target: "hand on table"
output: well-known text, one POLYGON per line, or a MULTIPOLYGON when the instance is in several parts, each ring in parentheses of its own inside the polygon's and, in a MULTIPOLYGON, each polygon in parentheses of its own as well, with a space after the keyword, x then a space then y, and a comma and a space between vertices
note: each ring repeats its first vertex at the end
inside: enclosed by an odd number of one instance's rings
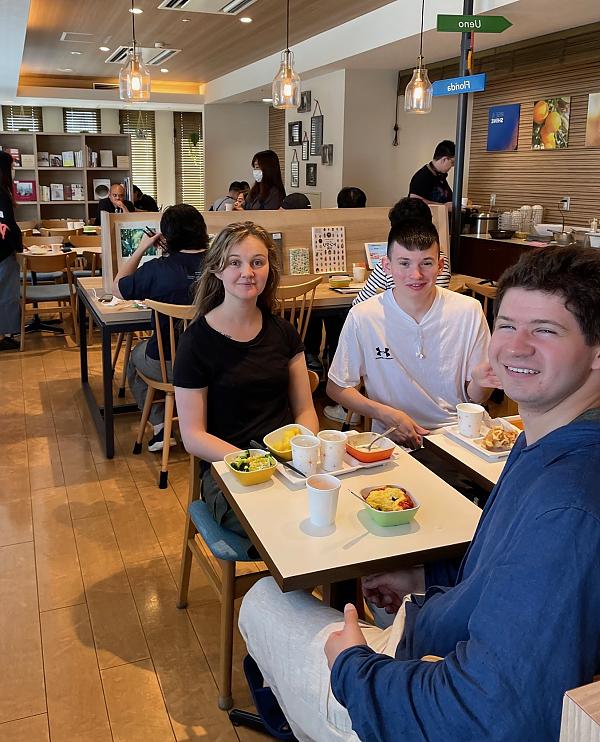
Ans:
POLYGON ((389 413, 384 415, 380 418, 386 427, 396 426, 396 430, 389 435, 395 441, 413 448, 420 448, 422 445, 422 436, 427 435, 430 431, 418 425, 410 416, 403 412, 389 407, 389 413))
POLYGON ((324 649, 326 654, 329 668, 331 669, 339 654, 348 648, 353 646, 366 645, 367 643, 363 634, 359 626, 357 610, 353 604, 347 603, 344 609, 344 626, 341 630, 332 632, 326 641, 324 649))
POLYGON ((472 380, 479 386, 483 388, 495 388, 502 389, 503 387, 499 378, 493 370, 489 362, 486 361, 476 366, 472 370, 472 380))

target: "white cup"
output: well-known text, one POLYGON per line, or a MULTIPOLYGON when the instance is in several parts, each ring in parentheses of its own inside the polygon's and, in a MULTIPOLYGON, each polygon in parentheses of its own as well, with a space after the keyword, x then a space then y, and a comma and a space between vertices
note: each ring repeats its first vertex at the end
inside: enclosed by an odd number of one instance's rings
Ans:
POLYGON ((75 229, 75 222, 71 221, 67 221, 67 228, 70 229, 75 229))
POLYGON ((364 282, 365 280, 366 270, 364 266, 354 265, 352 273, 354 282, 364 282))
POLYGON ((333 476, 328 474, 319 474, 308 477, 306 486, 308 495, 309 517, 312 524, 318 527, 325 527, 333 525, 335 521, 339 491, 341 486, 340 480, 333 476))
POLYGON ((467 437, 472 438, 479 436, 481 431, 481 427, 485 409, 480 405, 472 403, 461 403, 456 406, 458 417, 458 426, 460 434, 467 437))
POLYGON ((465 208, 468 206, 468 197, 462 197, 461 200, 461 205, 464 209, 465 208))
POLYGON ((346 446, 346 434, 340 431, 334 430, 326 430, 318 433, 317 437, 320 441, 321 465, 322 470, 327 472, 338 471, 342 468, 346 446))
POLYGON ((233 211, 233 203, 226 203, 225 206, 225 211, 233 211))
POLYGON ((318 464, 320 444, 320 440, 316 437, 311 435, 298 435, 291 438, 292 458, 292 463, 298 469, 307 477, 316 474, 318 464))

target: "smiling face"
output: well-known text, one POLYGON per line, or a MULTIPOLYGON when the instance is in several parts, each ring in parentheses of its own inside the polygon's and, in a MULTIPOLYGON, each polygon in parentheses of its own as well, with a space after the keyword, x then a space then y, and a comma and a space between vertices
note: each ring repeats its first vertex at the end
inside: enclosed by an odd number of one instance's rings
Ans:
POLYGON ((385 272, 392 276, 395 286, 394 293, 401 306, 404 299, 411 301, 434 300, 436 278, 443 266, 443 261, 440 255, 437 243, 433 243, 427 250, 409 250, 394 241, 389 257, 384 257, 382 263, 385 272))
POLYGON ((511 288, 505 294, 500 305, 489 350, 489 359, 508 396, 518 403, 521 413, 555 414, 564 419, 572 419, 588 406, 586 401, 598 394, 600 375, 600 346, 588 346, 575 317, 567 308, 561 296, 540 291, 511 288), (572 418, 568 413, 571 409, 574 413, 572 418))
POLYGON ((231 247, 227 256, 224 269, 215 275, 223 282, 226 297, 236 298, 242 300, 251 300, 255 302, 264 289, 269 275, 269 267, 268 250, 264 243, 254 235, 249 235, 231 247))

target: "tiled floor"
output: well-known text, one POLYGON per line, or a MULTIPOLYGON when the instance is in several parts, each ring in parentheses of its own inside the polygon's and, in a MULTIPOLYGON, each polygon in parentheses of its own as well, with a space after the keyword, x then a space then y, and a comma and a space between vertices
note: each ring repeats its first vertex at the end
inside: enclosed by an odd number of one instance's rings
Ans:
MULTIPOLYGON (((187 457, 180 446, 172 452, 168 490, 159 490, 156 485, 160 459, 156 454, 131 455, 138 419, 137 414, 116 417, 117 453, 112 461, 105 459, 80 389, 78 351, 69 338, 28 336, 25 353, 0 353, 0 679, 0 742, 138 742, 203 739, 212 742, 247 742, 266 738, 249 730, 231 727, 226 714, 217 709, 218 629, 219 605, 195 564, 188 610, 176 609, 176 590, 187 498, 187 457)), ((233 693, 238 708, 252 704, 240 669, 245 647, 237 636, 233 693)), ((99 351, 96 345, 90 352, 91 372, 99 382, 99 351)))

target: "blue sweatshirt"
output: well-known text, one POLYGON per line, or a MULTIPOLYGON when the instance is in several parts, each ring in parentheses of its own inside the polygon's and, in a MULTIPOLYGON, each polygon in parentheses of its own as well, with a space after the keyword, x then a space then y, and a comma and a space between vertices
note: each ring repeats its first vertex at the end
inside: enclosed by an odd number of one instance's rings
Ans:
POLYGON ((341 652, 332 668, 331 683, 335 697, 348 709, 354 730, 363 742, 500 740, 538 742, 558 740, 563 692, 589 682, 600 669, 600 433, 600 421, 593 411, 526 447, 524 435, 519 438, 490 497, 453 588, 433 587, 407 604, 406 629, 393 659, 360 645, 341 652), (445 658, 435 663, 419 661, 427 653, 445 658))

